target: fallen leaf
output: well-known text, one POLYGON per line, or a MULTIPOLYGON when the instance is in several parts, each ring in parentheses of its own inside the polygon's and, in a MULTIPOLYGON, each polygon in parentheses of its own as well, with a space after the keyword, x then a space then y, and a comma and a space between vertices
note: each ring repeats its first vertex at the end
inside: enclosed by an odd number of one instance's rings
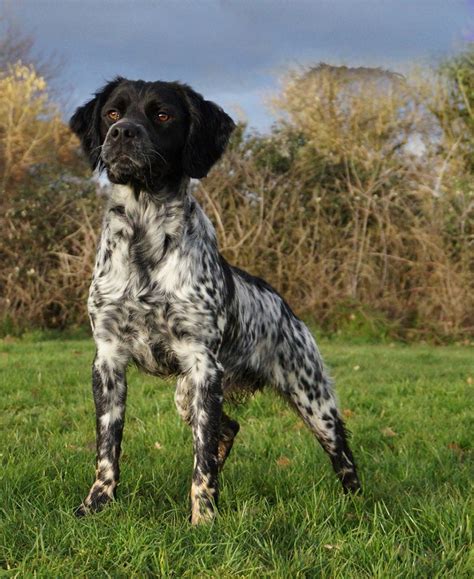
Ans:
POLYGON ((276 462, 279 467, 284 468, 285 468, 291 464, 291 460, 288 457, 284 456, 279 457, 276 462))
POLYGON ((353 367, 353 370, 356 371, 360 370, 360 366, 358 365, 357 365, 353 367))
POLYGON ((66 442, 65 447, 69 450, 75 450, 73 451, 79 450, 83 450, 82 448, 76 445, 67 443, 66 442))
POLYGON ((159 442, 155 442, 154 444, 154 448, 158 450, 161 450, 163 448, 161 444, 159 442))
POLYGON ((328 549, 329 550, 338 549, 341 548, 337 545, 328 544, 324 544, 324 548, 328 549))
POLYGON ((397 434, 391 427, 387 427, 381 430, 381 431, 384 436, 389 437, 393 437, 397 436, 397 434))
POLYGON ((465 449, 462 448, 459 444, 455 442, 452 442, 448 444, 448 448, 453 451, 454 454, 461 460, 463 460, 465 455, 465 449))
POLYGON ((472 385, 474 382, 473 378, 470 376, 468 376, 467 379, 467 384, 472 385))
POLYGON ((342 411, 344 417, 349 418, 353 417, 355 414, 352 410, 345 408, 347 409, 343 409, 343 413, 342 411))

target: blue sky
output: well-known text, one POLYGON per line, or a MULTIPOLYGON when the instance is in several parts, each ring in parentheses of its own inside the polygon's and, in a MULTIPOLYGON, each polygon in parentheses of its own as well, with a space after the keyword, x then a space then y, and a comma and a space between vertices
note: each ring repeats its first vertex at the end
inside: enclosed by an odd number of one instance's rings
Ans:
POLYGON ((410 62, 431 63, 460 49, 466 40, 474 38, 474 1, 468 0, 118 0, 0 0, 1 4, 23 30, 34 34, 38 51, 44 55, 55 54, 65 60, 60 82, 67 96, 66 113, 70 112, 108 79, 118 74, 148 80, 183 80, 222 106, 235 117, 245 116, 251 126, 265 131, 273 119, 264 102, 278 86, 278 79, 287 66, 321 62, 359 66, 381 66, 403 71, 410 62))

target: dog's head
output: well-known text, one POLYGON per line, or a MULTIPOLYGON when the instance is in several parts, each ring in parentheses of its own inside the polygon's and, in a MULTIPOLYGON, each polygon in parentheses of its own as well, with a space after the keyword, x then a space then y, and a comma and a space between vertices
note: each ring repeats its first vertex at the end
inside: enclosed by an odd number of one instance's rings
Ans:
POLYGON ((70 121, 70 128, 80 138, 83 149, 93 167, 105 168, 109 179, 115 183, 125 184, 129 183, 152 190, 171 179, 185 175, 194 178, 204 177, 223 152, 234 126, 232 119, 217 105, 206 100, 187 85, 175 82, 155 82, 133 81, 118 77, 96 93, 95 98, 76 110, 70 121))

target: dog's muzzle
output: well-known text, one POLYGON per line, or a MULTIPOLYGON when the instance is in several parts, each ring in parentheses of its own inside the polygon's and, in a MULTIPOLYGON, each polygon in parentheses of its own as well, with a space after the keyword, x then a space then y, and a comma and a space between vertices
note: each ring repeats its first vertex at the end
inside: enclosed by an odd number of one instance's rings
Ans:
POLYGON ((139 173, 145 168, 147 156, 145 151, 147 139, 143 127, 135 123, 128 121, 119 121, 110 127, 102 147, 102 159, 108 171, 109 175, 113 180, 122 181, 126 178, 135 176, 137 172, 139 173))

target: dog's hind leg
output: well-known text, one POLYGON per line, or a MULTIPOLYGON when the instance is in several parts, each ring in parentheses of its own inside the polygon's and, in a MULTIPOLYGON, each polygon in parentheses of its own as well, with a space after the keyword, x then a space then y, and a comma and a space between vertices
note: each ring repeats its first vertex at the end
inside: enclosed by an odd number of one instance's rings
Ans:
POLYGON ((178 413, 184 422, 190 426, 192 426, 192 412, 193 390, 193 386, 191 381, 187 375, 183 375, 178 378, 175 393, 175 403, 178 413))
MULTIPOLYGON (((240 427, 239 423, 231 418, 222 411, 218 448, 218 466, 220 471, 229 455, 233 445, 235 437, 239 431, 240 427)), ((192 402, 193 398, 192 383, 188 376, 182 376, 178 379, 175 394, 175 403, 179 414, 184 421, 190 426, 192 426, 192 402)))
POLYGON ((354 459, 348 443, 346 430, 338 409, 336 400, 330 379, 326 375, 323 364, 318 351, 308 331, 299 336, 299 350, 287 348, 279 354, 279 360, 274 367, 274 382, 278 388, 289 401, 315 436, 330 458, 334 469, 343 486, 345 492, 356 491, 360 489, 360 485, 354 459))
POLYGON ((126 374, 127 356, 118 348, 114 349, 110 343, 106 342, 102 348, 98 345, 97 353, 93 364, 92 377, 94 398, 96 410, 97 447, 96 470, 96 479, 87 497, 76 511, 76 516, 82 516, 94 511, 98 511, 114 497, 119 478, 119 461, 124 423, 126 395, 127 391, 126 374))
POLYGON ((225 462, 228 457, 233 446, 234 440, 240 429, 239 423, 223 412, 221 419, 221 425, 218 449, 218 466, 220 471, 223 467, 225 462))
POLYGON ((332 389, 330 380, 323 375, 317 381, 309 381, 307 376, 302 376, 300 372, 300 378, 296 380, 286 394, 290 402, 295 408, 300 416, 316 437, 320 444, 330 457, 334 470, 341 482, 345 492, 352 492, 360 490, 360 484, 357 473, 355 462, 347 439, 347 435, 344 424, 337 407, 337 403, 332 389))

